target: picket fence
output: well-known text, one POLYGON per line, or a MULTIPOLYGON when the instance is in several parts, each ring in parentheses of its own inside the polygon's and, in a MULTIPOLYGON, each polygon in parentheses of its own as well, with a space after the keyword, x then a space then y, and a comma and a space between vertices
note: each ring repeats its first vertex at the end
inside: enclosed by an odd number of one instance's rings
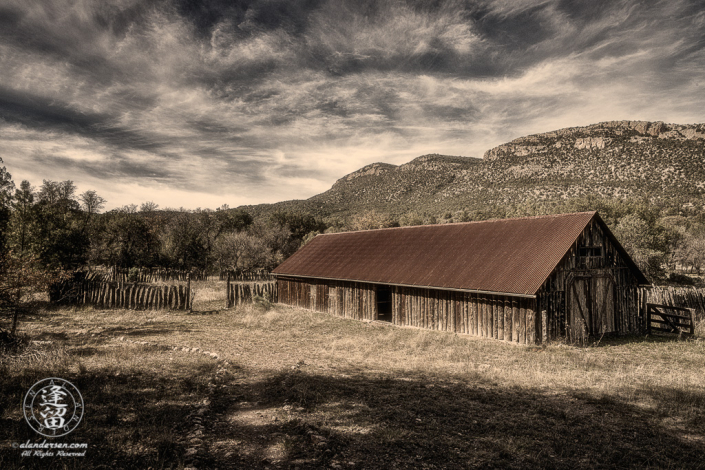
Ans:
POLYGON ((228 282, 226 290, 227 293, 226 308, 236 307, 242 304, 252 302, 254 296, 259 296, 265 298, 272 302, 277 302, 277 286, 276 282, 258 283, 252 283, 248 284, 242 283, 232 283, 228 282))
POLYGON ((228 274, 231 281, 255 282, 260 281, 275 281, 275 277, 266 271, 250 272, 237 272, 224 270, 219 273, 219 280, 223 281, 228 279, 228 274))
POLYGON ((658 304, 684 308, 689 308, 694 310, 694 317, 701 321, 705 320, 705 288, 687 287, 670 287, 654 286, 652 287, 644 288, 644 303, 658 304))
POLYGON ((207 272, 204 270, 178 270, 166 268, 139 268, 136 274, 130 275, 130 269, 113 267, 110 271, 110 276, 109 280, 113 282, 128 282, 128 278, 132 277, 131 282, 147 283, 171 281, 185 281, 189 279, 196 281, 207 280, 207 272))
POLYGON ((59 302, 77 305, 92 305, 99 308, 119 308, 141 310, 191 310, 193 300, 193 293, 189 285, 169 285, 157 286, 134 283, 103 282, 92 280, 85 280, 81 282, 69 281, 58 287, 57 291, 61 291, 61 298, 57 299, 59 302))

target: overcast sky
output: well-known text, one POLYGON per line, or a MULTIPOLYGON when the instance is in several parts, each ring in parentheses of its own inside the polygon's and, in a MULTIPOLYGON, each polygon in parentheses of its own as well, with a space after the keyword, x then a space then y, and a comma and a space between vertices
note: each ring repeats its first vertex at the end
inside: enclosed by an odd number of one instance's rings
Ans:
POLYGON ((130 203, 157 202, 161 207, 212 208, 308 197, 324 191, 343 175, 376 161, 400 164, 427 153, 481 157, 485 150, 522 135, 610 120, 657 120, 676 123, 703 122, 705 67, 705 7, 702 0, 630 1, 607 0, 523 1, 216 0, 212 1, 82 0, 0 0, 0 156, 17 185, 23 178, 38 186, 44 180, 73 180, 81 192, 92 188, 108 200, 107 209, 130 203))

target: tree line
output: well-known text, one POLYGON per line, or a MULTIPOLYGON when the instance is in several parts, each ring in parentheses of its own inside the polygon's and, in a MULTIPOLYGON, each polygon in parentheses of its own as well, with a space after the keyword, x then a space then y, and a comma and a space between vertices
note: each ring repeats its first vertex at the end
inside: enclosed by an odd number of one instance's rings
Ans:
POLYGON ((26 180, 16 186, 0 160, 0 308, 17 312, 17 306, 80 267, 101 265, 125 268, 158 267, 182 270, 199 269, 214 274, 226 270, 240 272, 269 271, 319 233, 439 223, 456 222, 594 210, 598 210, 607 224, 647 276, 654 281, 696 282, 705 265, 705 216, 699 208, 657 204, 647 199, 627 200, 590 197, 556 201, 530 201, 521 204, 418 213, 391 214, 370 210, 348 215, 319 218, 307 213, 276 211, 255 218, 246 211, 223 206, 215 210, 161 209, 152 202, 125 206, 101 213, 106 201, 94 189, 79 193, 73 182, 44 180, 41 186, 35 188, 26 180))
POLYGON ((101 213, 107 201, 94 190, 79 193, 73 182, 44 180, 41 186, 35 188, 26 180, 16 186, 0 159, 0 307, 16 318, 22 306, 30 306, 32 297, 81 267, 103 265, 123 268, 146 267, 159 267, 183 270, 199 269, 215 274, 225 269, 238 272, 269 271, 299 248, 307 234, 325 231, 325 224, 312 216, 285 212, 277 212, 256 220, 244 210, 221 207, 215 210, 161 209, 150 201, 141 205, 128 205, 101 213))

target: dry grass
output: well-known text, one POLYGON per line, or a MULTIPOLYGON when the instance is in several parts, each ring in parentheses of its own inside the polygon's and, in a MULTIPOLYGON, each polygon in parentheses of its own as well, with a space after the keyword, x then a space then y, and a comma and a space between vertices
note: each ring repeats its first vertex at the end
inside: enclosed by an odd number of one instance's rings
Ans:
MULTIPOLYGON (((226 281, 214 280, 204 281, 196 281, 192 282, 192 288, 194 292, 193 310, 201 312, 211 312, 217 310, 224 309, 226 302, 226 281)), ((246 284, 261 284, 261 282, 256 282, 240 282, 246 284)), ((239 282, 231 282, 235 284, 239 282)))
MULTIPOLYGON (((0 363, 3 415, 0 447, 6 451, 10 443, 33 438, 18 409, 22 394, 35 381, 52 373, 76 382, 87 403, 87 419, 76 432, 75 440, 87 439, 91 444, 84 466, 109 465, 172 468, 186 466, 185 445, 177 439, 188 431, 187 414, 206 399, 210 401, 198 465, 207 468, 292 468, 297 467, 388 468, 546 467, 551 468, 700 468, 705 447, 705 341, 638 337, 604 340, 594 347, 579 348, 566 345, 527 347, 451 334, 342 319, 323 314, 279 306, 265 312, 248 306, 215 314, 84 310, 50 310, 24 324, 26 332, 36 340, 53 342, 36 346, 50 356, 32 361, 6 359, 0 363), (230 363, 227 374, 215 374, 215 360, 203 355, 171 350, 172 345, 213 351, 230 363), (119 337, 156 343, 164 347, 144 346, 114 340, 119 337)), ((12 468, 33 463, 2 451, 0 468, 12 468)))
POLYGON ((192 283, 192 288, 195 293, 193 304, 193 309, 197 311, 201 311, 223 309, 225 306, 226 292, 226 281, 210 280, 208 281, 196 281, 192 283))

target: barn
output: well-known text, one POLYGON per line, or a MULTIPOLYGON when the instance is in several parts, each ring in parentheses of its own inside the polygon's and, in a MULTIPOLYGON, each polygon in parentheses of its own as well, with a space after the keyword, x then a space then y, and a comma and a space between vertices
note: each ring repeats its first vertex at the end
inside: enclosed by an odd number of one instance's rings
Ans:
POLYGON ((595 211, 578 213, 460 223, 392 228, 318 235, 275 269, 279 303, 356 319, 386 321, 396 325, 447 331, 527 344, 558 340, 581 341, 607 334, 638 333, 644 328, 642 301, 639 287, 649 282, 595 211))

